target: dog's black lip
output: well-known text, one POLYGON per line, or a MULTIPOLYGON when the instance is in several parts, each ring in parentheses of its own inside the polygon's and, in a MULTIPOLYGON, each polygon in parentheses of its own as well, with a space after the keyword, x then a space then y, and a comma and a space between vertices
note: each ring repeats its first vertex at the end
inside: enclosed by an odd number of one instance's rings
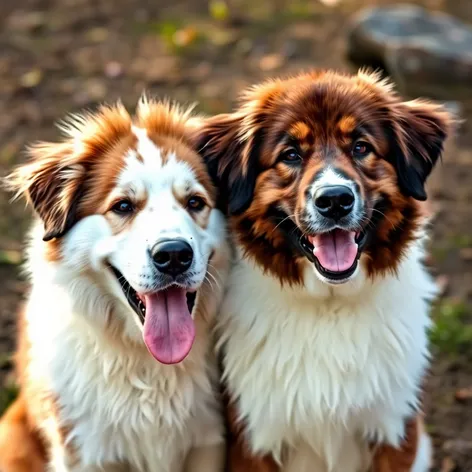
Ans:
MULTIPOLYGON (((131 307, 135 312, 140 320, 142 324, 144 324, 146 312, 146 307, 137 294, 137 293, 128 282, 121 272, 113 266, 109 264, 111 270, 117 279, 128 302, 131 307)), ((191 314, 196 302, 197 291, 192 292, 186 292, 187 306, 191 314)))
POLYGON ((295 250, 300 253, 315 265, 319 273, 328 279, 335 281, 341 281, 350 277, 356 270, 360 256, 368 241, 369 231, 364 228, 355 239, 358 245, 358 249, 355 261, 349 269, 341 272, 332 272, 324 268, 319 262, 313 252, 314 247, 308 240, 295 222, 282 211, 273 212, 272 219, 277 222, 277 226, 295 250))

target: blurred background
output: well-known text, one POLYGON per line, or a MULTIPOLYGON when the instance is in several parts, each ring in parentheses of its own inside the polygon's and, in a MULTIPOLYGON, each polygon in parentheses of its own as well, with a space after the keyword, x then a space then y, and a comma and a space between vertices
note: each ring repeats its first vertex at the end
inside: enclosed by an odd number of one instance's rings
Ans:
MULTIPOLYGON (((446 154, 431 178, 429 207, 435 218, 429 263, 444 295, 434 308, 436 325, 431 332, 435 361, 426 389, 427 424, 436 444, 435 472, 472 471, 472 224, 472 130, 467 120, 472 114, 472 0, 428 0, 405 3, 377 0, 57 0, 0 0, 0 176, 24 158, 24 145, 32 140, 57 138, 58 132, 53 124, 65 114, 119 99, 132 111, 143 89, 161 97, 169 96, 183 103, 198 103, 198 110, 210 113, 229 111, 242 88, 269 76, 282 75, 303 69, 326 66, 353 72, 362 65, 380 68, 395 81, 400 92, 408 98, 423 96, 443 101, 464 119, 456 137, 448 146, 446 154)), ((11 355, 14 348, 15 312, 28 287, 20 273, 23 237, 29 221, 23 202, 10 204, 6 194, 0 192, 0 413, 16 395, 11 355)))

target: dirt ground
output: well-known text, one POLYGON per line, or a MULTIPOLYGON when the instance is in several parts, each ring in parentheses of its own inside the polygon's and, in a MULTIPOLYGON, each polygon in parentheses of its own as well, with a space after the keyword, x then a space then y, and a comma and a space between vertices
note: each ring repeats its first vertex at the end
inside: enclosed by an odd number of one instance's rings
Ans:
MULTIPOLYGON (((349 19, 360 7, 385 1, 342 0, 337 7, 326 7, 315 1, 232 0, 229 14, 222 3, 203 0, 100 0, 1 0, 0 8, 0 176, 22 159, 25 143, 57 137, 55 122, 67 113, 93 107, 103 101, 111 102, 119 98, 132 109, 144 89, 159 96, 169 96, 185 103, 198 102, 198 108, 209 113, 228 111, 241 88, 265 77, 316 67, 352 68, 345 59, 345 32, 349 19)), ((472 389, 472 353, 472 224, 472 184, 472 131, 466 122, 431 179, 430 193, 436 217, 431 247, 431 267, 444 290, 444 295, 433 311, 437 323, 431 334, 435 359, 427 389, 427 422, 436 446, 435 471, 472 471, 472 389)), ((11 374, 11 354, 14 348, 15 312, 28 287, 20 272, 22 240, 30 219, 22 203, 10 204, 7 195, 0 193, 0 379, 4 387, 0 391, 0 413, 14 395, 14 380, 11 374)), ((418 3, 454 14, 472 23, 470 0, 426 0, 418 3)))

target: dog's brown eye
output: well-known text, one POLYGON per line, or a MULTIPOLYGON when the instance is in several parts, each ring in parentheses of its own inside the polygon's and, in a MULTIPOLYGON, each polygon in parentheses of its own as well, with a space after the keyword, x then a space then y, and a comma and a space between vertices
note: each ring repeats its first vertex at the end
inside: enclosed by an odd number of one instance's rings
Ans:
POLYGON ((285 150, 281 155, 281 160, 288 163, 296 163, 301 161, 301 157, 299 153, 296 149, 292 148, 285 150))
POLYGON ((112 211, 118 214, 125 214, 130 213, 134 211, 134 207, 132 203, 128 200, 124 199, 125 200, 121 200, 116 203, 115 203, 111 209, 112 211))
POLYGON ((195 196, 188 199, 187 206, 190 210, 197 212, 200 211, 204 208, 206 204, 204 200, 200 197, 195 196))
POLYGON ((366 156, 372 152, 373 148, 370 143, 369 143, 365 141, 358 141, 354 144, 352 152, 354 158, 362 158, 366 156))

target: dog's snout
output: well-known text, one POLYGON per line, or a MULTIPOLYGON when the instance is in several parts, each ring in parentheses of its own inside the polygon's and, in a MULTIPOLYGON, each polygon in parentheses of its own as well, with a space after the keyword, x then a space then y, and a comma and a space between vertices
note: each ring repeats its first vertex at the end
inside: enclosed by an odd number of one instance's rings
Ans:
POLYGON ((189 269, 193 260, 193 251, 190 245, 186 241, 179 239, 174 239, 172 240, 167 240, 157 243, 152 250, 152 257, 156 268, 162 273, 174 276, 180 275, 189 269))
POLYGON ((326 186, 318 189, 314 197, 314 203, 318 213, 325 217, 332 219, 336 221, 348 215, 353 210, 355 199, 354 193, 352 191, 349 187, 342 185, 338 185, 334 186, 326 186))

